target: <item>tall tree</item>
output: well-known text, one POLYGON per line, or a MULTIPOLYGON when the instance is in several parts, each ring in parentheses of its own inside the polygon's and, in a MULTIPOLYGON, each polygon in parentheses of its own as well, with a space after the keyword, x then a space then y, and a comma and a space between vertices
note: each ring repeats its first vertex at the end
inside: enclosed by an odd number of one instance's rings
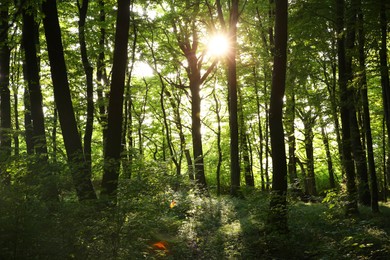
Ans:
MULTIPOLYGON (((31 138, 34 152, 37 156, 37 161, 33 168, 33 169, 43 181, 52 175, 49 171, 42 171, 42 168, 47 166, 48 158, 48 153, 45 129, 43 106, 43 99, 41 89, 39 71, 39 59, 37 55, 37 49, 39 45, 39 39, 38 24, 36 21, 36 10, 31 6, 26 6, 22 12, 23 25, 22 30, 22 43, 24 51, 25 62, 24 63, 24 75, 28 88, 28 93, 27 95, 29 99, 27 103, 30 110, 31 121, 27 121, 26 128, 31 127, 27 124, 31 124, 32 132, 31 138), (42 172, 46 174, 41 174, 42 172)), ((45 183, 41 196, 45 199, 55 200, 58 199, 58 192, 57 185, 54 180, 49 178, 45 183)))
POLYGON ((359 66, 359 73, 360 77, 359 80, 360 94, 362 99, 363 111, 363 126, 367 144, 368 168, 370 177, 371 195, 371 207, 373 212, 379 212, 378 199, 378 189, 375 162, 374 156, 372 135, 370 114, 367 90, 366 65, 365 42, 364 18, 361 6, 361 0, 356 1, 358 5, 357 9, 358 15, 358 32, 359 66))
POLYGON ((129 34, 130 14, 130 0, 118 0, 117 5, 117 15, 114 54, 112 76, 108 109, 107 137, 106 141, 104 157, 104 172, 102 182, 102 196, 106 196, 110 203, 116 204, 116 200, 120 165, 121 139, 123 116, 123 102, 125 79, 127 64, 127 47, 129 34))
POLYGON ((89 60, 88 57, 86 40, 85 29, 86 20, 89 3, 89 0, 83 0, 81 4, 79 0, 77 0, 77 7, 79 12, 78 31, 79 35, 80 53, 86 79, 87 108, 85 131, 83 141, 83 150, 86 162, 91 169, 91 145, 93 129, 94 106, 93 97, 93 69, 89 60))
MULTIPOLYGON (((191 96, 191 131, 192 135, 194 172, 196 183, 202 188, 207 188, 204 166, 204 159, 201 126, 201 96, 200 94, 202 85, 216 66, 218 60, 214 60, 210 66, 206 69, 204 73, 202 67, 204 66, 203 55, 198 55, 200 41, 199 40, 199 35, 198 24, 196 19, 200 11, 200 1, 195 1, 191 4, 190 1, 186 1, 183 7, 187 10, 191 10, 189 17, 178 17, 172 21, 173 30, 179 47, 186 59, 188 65, 185 69, 188 77, 191 96)), ((176 6, 172 4, 171 7, 171 12, 176 12, 176 6)))
POLYGON ((350 102, 351 94, 347 88, 348 78, 347 80, 346 57, 345 39, 344 22, 344 9, 345 7, 344 0, 336 0, 336 22, 337 42, 338 64, 339 85, 340 91, 340 98, 341 102, 340 107, 340 111, 342 127, 342 156, 343 160, 342 162, 346 177, 347 190, 348 196, 346 206, 346 212, 348 215, 353 214, 357 214, 358 212, 357 199, 356 201, 357 192, 355 180, 355 167, 352 158, 350 123, 350 115, 351 111, 349 107, 353 104, 350 102))
POLYGON ((237 73, 236 59, 237 53, 237 26, 239 15, 239 0, 233 0, 228 8, 230 13, 228 27, 223 15, 222 5, 220 0, 216 0, 218 17, 223 30, 228 32, 230 48, 227 58, 228 101, 229 115, 230 139, 230 166, 231 188, 230 193, 234 196, 238 195, 240 187, 240 171, 239 148, 239 138, 238 115, 238 106, 237 73))
POLYGON ((24 50, 25 60, 25 71, 24 75, 28 88, 29 103, 31 111, 31 119, 33 131, 33 139, 35 153, 42 155, 44 160, 47 160, 47 147, 45 131, 44 116, 42 104, 42 100, 43 100, 41 91, 39 71, 39 63, 37 53, 37 47, 39 43, 38 25, 34 16, 35 10, 25 8, 22 13, 23 21, 22 41, 24 50))
POLYGON ((286 198, 287 188, 287 171, 286 156, 283 125, 282 121, 283 115, 283 99, 285 91, 286 72, 287 52, 287 38, 288 0, 279 0, 275 2, 275 19, 274 60, 272 78, 272 84, 270 105, 269 118, 272 155, 273 178, 272 183, 272 191, 270 205, 270 211, 269 220, 271 225, 277 230, 283 232, 288 231, 287 218, 287 202, 286 198))
MULTIPOLYGON (((386 127, 388 139, 387 140, 387 148, 390 148, 390 86, 389 73, 387 47, 388 22, 386 11, 386 0, 379 0, 380 24, 380 33, 381 33, 380 37, 381 41, 379 53, 380 65, 380 69, 382 92, 382 97, 384 110, 386 127)), ((388 154, 387 156, 387 168, 386 166, 387 171, 385 173, 387 177, 387 183, 390 177, 390 159, 388 154)), ((387 189, 387 187, 384 188, 387 189)))
MULTIPOLYGON (((0 5, 0 162, 4 162, 8 160, 8 159, 11 154, 11 137, 10 133, 11 127, 11 105, 9 84, 10 62, 10 51, 8 39, 9 5, 9 1, 3 1, 0 5)), ((10 176, 8 171, 7 171, 6 167, 0 167, 0 177, 2 182, 9 184, 10 180, 10 176)))
POLYGON ((54 96, 57 109, 66 151, 69 165, 76 190, 79 200, 83 200, 96 199, 96 195, 91 180, 91 172, 84 158, 80 135, 79 135, 75 116, 72 103, 67 73, 62 42, 61 31, 58 18, 58 13, 56 1, 44 1, 42 4, 42 9, 44 16, 43 22, 49 58, 52 82, 53 82, 54 96))

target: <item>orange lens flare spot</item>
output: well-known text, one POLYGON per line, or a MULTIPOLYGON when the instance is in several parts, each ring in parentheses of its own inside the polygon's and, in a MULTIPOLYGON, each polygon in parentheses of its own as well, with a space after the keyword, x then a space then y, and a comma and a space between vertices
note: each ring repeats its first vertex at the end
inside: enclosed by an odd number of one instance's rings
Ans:
POLYGON ((176 206, 176 201, 174 200, 172 200, 169 207, 172 208, 176 206))

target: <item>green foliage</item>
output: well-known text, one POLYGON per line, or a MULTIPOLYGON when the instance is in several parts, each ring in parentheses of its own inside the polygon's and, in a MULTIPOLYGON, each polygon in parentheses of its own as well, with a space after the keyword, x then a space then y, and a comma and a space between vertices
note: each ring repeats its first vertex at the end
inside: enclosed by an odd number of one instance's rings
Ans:
MULTIPOLYGON (((146 164, 144 173, 122 181, 119 192, 117 208, 107 208, 96 202, 79 203, 73 198, 66 194, 59 202, 49 203, 32 194, 32 185, 28 191, 25 184, 15 184, 11 187, 1 186, 0 195, 0 206, 2 210, 0 217, 0 259, 197 259, 375 259, 384 259, 390 255, 389 233, 390 227, 386 218, 390 217, 390 205, 382 205, 381 210, 382 214, 373 215, 368 208, 361 208, 361 217, 347 220, 338 206, 328 207, 324 204, 296 203, 289 207, 289 234, 266 233, 269 201, 268 195, 255 190, 243 190, 243 198, 219 197, 201 195, 193 185, 174 175, 170 175, 163 165, 146 164), (159 250, 153 245, 160 242, 166 246, 166 250, 159 250)), ((334 192, 328 192, 325 201, 328 205, 339 203, 339 199, 334 192)))

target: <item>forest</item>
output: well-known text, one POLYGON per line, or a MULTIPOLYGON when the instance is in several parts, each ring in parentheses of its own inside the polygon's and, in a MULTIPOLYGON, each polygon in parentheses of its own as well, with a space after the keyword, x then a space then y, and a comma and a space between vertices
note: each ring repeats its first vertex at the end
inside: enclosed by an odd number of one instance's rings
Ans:
POLYGON ((0 259, 390 259, 390 94, 389 71, 390 1, 381 0, 0 0, 0 259))

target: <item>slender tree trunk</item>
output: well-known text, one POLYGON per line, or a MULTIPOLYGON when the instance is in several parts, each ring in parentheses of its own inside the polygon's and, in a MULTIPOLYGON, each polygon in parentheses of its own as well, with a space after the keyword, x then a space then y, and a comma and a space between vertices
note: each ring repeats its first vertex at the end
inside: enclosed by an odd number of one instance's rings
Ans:
POLYGON ((25 58, 25 71, 24 75, 27 83, 28 89, 29 102, 31 110, 31 119, 33 131, 33 135, 32 139, 34 143, 34 147, 35 153, 41 155, 44 162, 47 162, 48 156, 44 119, 43 107, 42 100, 43 100, 41 91, 39 71, 39 62, 36 49, 39 44, 39 37, 38 26, 33 15, 31 14, 32 10, 23 10, 23 35, 22 39, 25 58))
POLYGON ((317 194, 314 167, 314 156, 313 141, 314 137, 313 128, 316 117, 317 116, 312 116, 310 112, 305 115, 302 118, 304 125, 305 131, 304 129, 305 143, 306 159, 307 159, 306 163, 307 169, 307 179, 308 189, 309 195, 313 195, 316 196, 317 194))
POLYGON ((294 88, 291 84, 290 88, 291 88, 287 96, 286 107, 286 132, 288 139, 288 174, 290 182, 290 184, 294 184, 297 183, 296 157, 295 154, 296 150, 295 131, 295 97, 294 88))
POLYGON ((254 180, 252 174, 252 165, 250 160, 250 156, 248 144, 248 139, 247 128, 245 124, 245 121, 244 110, 242 93, 240 89, 241 88, 235 88, 237 89, 239 101, 237 114, 238 114, 239 119, 240 123, 239 131, 240 130, 239 136, 240 138, 240 147, 244 171, 245 181, 246 186, 249 187, 254 187, 254 180))
POLYGON ((336 29, 338 36, 337 41, 338 63, 340 98, 341 103, 340 107, 342 128, 342 151, 343 165, 346 176, 347 190, 348 196, 346 206, 346 211, 347 215, 358 213, 357 198, 356 200, 357 192, 355 178, 355 169, 352 157, 350 123, 350 106, 352 105, 350 101, 350 94, 347 88, 347 78, 346 61, 345 44, 344 21, 344 0, 336 0, 336 29))
POLYGON ((102 127, 102 135, 103 153, 105 150, 106 141, 107 133, 107 123, 106 98, 104 93, 104 89, 108 84, 108 79, 106 74, 105 63, 105 47, 106 31, 104 25, 106 20, 105 7, 105 0, 99 0, 99 21, 101 24, 100 30, 99 45, 98 43, 99 49, 99 53, 97 61, 97 65, 96 74, 98 84, 97 91, 97 101, 99 113, 99 120, 102 127))
MULTIPOLYGON (((330 153, 329 139, 327 134, 325 130, 325 127, 323 122, 321 122, 321 129, 322 139, 324 146, 326 154, 327 166, 328 167, 329 181, 330 187, 331 189, 335 189, 336 187, 335 177, 332 159, 331 152, 330 153)), ((323 121, 322 117, 320 117, 320 120, 323 121)))
POLYGON ((269 124, 269 111, 267 103, 265 105, 266 116, 265 129, 265 171, 266 187, 266 191, 269 191, 270 189, 270 185, 271 183, 269 177, 269 158, 270 154, 269 139, 269 131, 270 133, 269 124))
POLYGON ((359 66, 361 78, 360 79, 361 94, 363 106, 363 127, 366 138, 367 148, 368 164, 368 168, 370 176, 371 192, 371 207, 373 212, 379 212, 378 197, 378 188, 376 171, 374 155, 373 147, 373 143, 371 131, 371 123, 368 98, 367 89, 366 68, 365 43, 364 19, 361 7, 361 1, 359 0, 358 15, 358 34, 359 56, 359 66))
POLYGON ((283 99, 285 91, 286 72, 287 52, 287 20, 288 14, 287 12, 288 0, 279 0, 275 2, 275 35, 274 58, 274 65, 272 77, 272 83, 270 107, 270 117, 269 119, 270 127, 273 168, 272 195, 271 195, 269 220, 275 229, 281 232, 285 232, 288 230, 287 219, 287 202, 286 198, 287 188, 287 170, 284 134, 282 118, 283 118, 283 99))
POLYGON ((214 88, 213 95, 213 96, 215 103, 215 108, 217 119, 217 133, 216 131, 217 137, 217 143, 218 157, 218 161, 216 171, 217 191, 217 196, 220 196, 221 192, 221 183, 220 181, 221 167, 223 159, 222 149, 221 142, 221 131, 222 133, 221 126, 220 106, 220 102, 219 102, 214 88))
POLYGON ((347 84, 348 99, 347 100, 350 112, 349 114, 350 120, 351 142, 352 154, 356 165, 356 169, 358 180, 358 195, 360 203, 367 206, 370 205, 371 198, 369 189, 368 178, 367 161, 362 144, 357 117, 357 111, 355 103, 355 97, 352 85, 353 79, 352 58, 355 48, 356 29, 355 31, 356 24, 357 6, 356 0, 353 0, 347 10, 347 30, 345 42, 346 49, 345 68, 345 73, 347 84))
MULTIPOLYGON (((11 108, 10 93, 9 84, 10 62, 10 51, 8 43, 8 5, 7 1, 4 5, 0 6, 0 162, 2 163, 7 161, 11 155, 11 108)), ((10 184, 10 174, 6 168, 7 167, 0 167, 0 180, 6 184, 10 184)))
POLYGON ((48 51, 54 91, 54 96, 59 116, 66 152, 74 183, 79 200, 97 199, 91 180, 91 173, 87 165, 83 156, 83 151, 80 137, 78 131, 70 93, 65 62, 58 16, 56 1, 45 1, 42 6, 44 17, 43 21, 48 51))
MULTIPOLYGON (((390 88, 389 73, 389 69, 387 61, 388 57, 387 50, 387 38, 388 30, 387 32, 388 21, 386 13, 386 0, 380 0, 380 11, 379 9, 380 15, 381 43, 379 52, 380 66, 381 81, 382 91, 382 95, 384 110, 386 126, 387 134, 387 148, 390 149, 390 88)), ((389 152, 387 155, 387 165, 386 170, 384 173, 388 179, 390 176, 390 166, 389 168, 390 161, 389 152)), ((385 187, 386 192, 389 187, 385 187)))
POLYGON ((93 127, 94 112, 93 89, 93 69, 90 62, 88 58, 86 41, 85 36, 85 27, 87 12, 88 10, 89 0, 82 0, 81 6, 79 0, 77 0, 77 4, 79 13, 78 30, 80 49, 81 58, 84 71, 86 78, 87 109, 86 122, 85 127, 85 131, 83 140, 84 156, 87 164, 91 172, 92 168, 91 150, 93 127))
MULTIPOLYGON (((264 191, 265 189, 265 180, 264 176, 263 159, 263 131, 261 121, 260 103, 260 99, 259 94, 260 96, 259 90, 260 92, 259 87, 256 80, 254 84, 255 87, 257 116, 258 119, 257 124, 258 128, 257 128, 259 140, 258 152, 259 156, 260 178, 261 176, 261 190, 264 191)), ((254 78, 257 79, 257 77, 256 68, 253 69, 254 78)))
POLYGON ((120 165, 121 137, 123 117, 123 103, 125 76, 127 64, 127 47, 129 34, 130 12, 130 0, 118 0, 114 54, 112 75, 108 112, 107 135, 104 158, 104 172, 102 182, 102 188, 101 195, 107 198, 110 203, 116 205, 118 181, 120 165))
MULTIPOLYGON (((24 110, 24 118, 25 138, 27 154, 30 155, 34 154, 33 132, 32 118, 31 115, 31 108, 30 101, 29 92, 27 88, 26 89, 25 87, 23 96, 24 110)), ((26 71, 26 69, 25 68, 22 70, 26 71)), ((23 77, 26 78, 26 75, 23 77)), ((25 67, 25 63, 24 66, 25 67)))

